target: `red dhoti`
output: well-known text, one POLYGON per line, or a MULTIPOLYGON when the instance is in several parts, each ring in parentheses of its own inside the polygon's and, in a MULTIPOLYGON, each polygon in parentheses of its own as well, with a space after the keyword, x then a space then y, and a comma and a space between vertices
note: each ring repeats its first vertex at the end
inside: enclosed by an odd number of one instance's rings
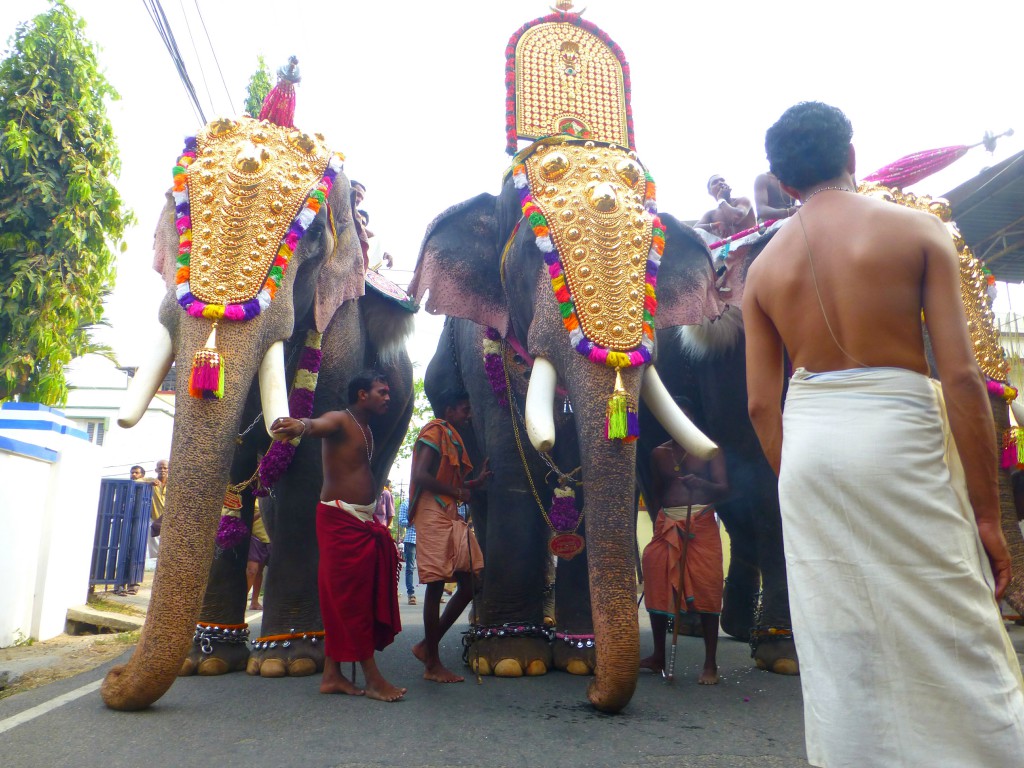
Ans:
POLYGON ((321 611, 325 633, 325 651, 327 656, 338 662, 362 661, 391 644, 401 628, 397 595, 398 558, 396 548, 387 528, 371 520, 365 521, 356 514, 361 508, 344 505, 356 511, 347 511, 332 504, 320 503, 317 508, 316 524, 319 550, 318 580, 321 611))
POLYGON ((686 507, 667 508, 659 512, 655 525, 654 536, 643 552, 642 567, 644 578, 645 604, 647 611, 673 615, 675 610, 675 598, 680 582, 680 571, 684 536, 689 536, 683 579, 683 598, 680 602, 680 613, 691 612, 720 614, 721 610, 724 584, 722 544, 713 506, 694 505, 691 510, 690 531, 686 525, 686 507))

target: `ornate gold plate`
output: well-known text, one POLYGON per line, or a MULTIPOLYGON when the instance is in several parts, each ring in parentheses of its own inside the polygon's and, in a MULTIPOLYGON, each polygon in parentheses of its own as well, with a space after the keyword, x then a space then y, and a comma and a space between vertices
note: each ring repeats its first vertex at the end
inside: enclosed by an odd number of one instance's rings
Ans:
POLYGON ((608 45, 587 29, 569 23, 547 22, 531 27, 522 34, 516 46, 516 130, 520 138, 536 139, 550 135, 567 134, 578 137, 629 146, 625 88, 621 63, 608 45))
POLYGON ((297 130, 243 117, 237 120, 222 119, 211 122, 197 137, 197 158, 187 171, 192 230, 190 269, 190 291, 201 301, 212 304, 242 303, 257 296, 275 259, 281 242, 309 194, 322 177, 331 156, 320 135, 310 136, 297 130))
POLYGON ((547 220, 584 335, 593 342, 612 350, 625 352, 638 348, 642 342, 646 267, 651 246, 653 217, 645 208, 646 173, 634 154, 621 148, 570 143, 540 145, 525 161, 531 194, 547 220))

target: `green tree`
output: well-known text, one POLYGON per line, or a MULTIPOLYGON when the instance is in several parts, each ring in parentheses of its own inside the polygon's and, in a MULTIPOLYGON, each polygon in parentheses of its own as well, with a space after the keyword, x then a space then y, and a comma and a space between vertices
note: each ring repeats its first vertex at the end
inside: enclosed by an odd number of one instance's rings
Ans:
POLYGON ((422 426, 433 417, 433 413, 424 391, 424 383, 422 377, 414 379, 414 402, 412 415, 407 433, 398 452, 398 459, 409 459, 412 455, 417 436, 422 426))
POLYGON ((258 58, 258 68, 250 79, 247 90, 247 95, 244 105, 244 111, 254 118, 259 116, 263 102, 272 87, 271 74, 262 54, 258 58))
POLYGON ((72 358, 91 352, 110 353, 109 349, 90 340, 90 328, 102 322, 102 298, 109 293, 115 275, 113 248, 123 249, 123 233, 133 219, 112 182, 120 170, 119 155, 103 100, 119 97, 99 70, 95 46, 84 35, 85 23, 61 0, 54 0, 50 10, 17 27, 0 67, 0 292, 0 401, 17 398, 62 406, 68 394, 63 368, 72 358))

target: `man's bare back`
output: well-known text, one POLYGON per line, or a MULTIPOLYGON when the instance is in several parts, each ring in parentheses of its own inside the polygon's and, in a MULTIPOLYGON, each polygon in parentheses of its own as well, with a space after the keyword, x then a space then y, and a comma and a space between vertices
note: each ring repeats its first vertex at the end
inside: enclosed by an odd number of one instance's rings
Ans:
POLYGON ((868 366, 898 367, 928 374, 921 327, 921 310, 925 308, 924 277, 929 260, 956 260, 950 237, 938 217, 844 191, 826 190, 814 196, 775 236, 751 267, 747 285, 754 284, 757 302, 784 340, 794 366, 817 372, 868 366))

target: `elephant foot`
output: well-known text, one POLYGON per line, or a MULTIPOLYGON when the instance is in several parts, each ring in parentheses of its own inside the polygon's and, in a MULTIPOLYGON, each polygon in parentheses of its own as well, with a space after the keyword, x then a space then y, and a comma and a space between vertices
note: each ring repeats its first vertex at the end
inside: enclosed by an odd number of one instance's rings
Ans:
POLYGON ((248 674, 269 678, 310 676, 324 670, 324 651, 321 633, 292 633, 279 640, 263 638, 255 644, 249 658, 246 670, 248 674))
POLYGON ((199 624, 197 628, 193 643, 178 673, 179 676, 199 675, 204 676, 217 676, 246 669, 249 658, 248 635, 247 630, 233 633, 217 625, 199 624))
POLYGON ((758 669, 764 670, 783 675, 799 675, 799 665, 794 642, 791 636, 777 639, 764 639, 758 643, 752 654, 758 669))
POLYGON ((573 639, 558 638, 553 647, 553 655, 554 667, 570 674, 583 676, 592 675, 596 666, 596 655, 592 637, 584 638, 580 637, 573 639))
POLYGON ((474 673, 485 676, 510 677, 535 676, 544 675, 551 667, 551 647, 544 638, 514 637, 502 638, 478 639, 466 648, 464 658, 474 673))

